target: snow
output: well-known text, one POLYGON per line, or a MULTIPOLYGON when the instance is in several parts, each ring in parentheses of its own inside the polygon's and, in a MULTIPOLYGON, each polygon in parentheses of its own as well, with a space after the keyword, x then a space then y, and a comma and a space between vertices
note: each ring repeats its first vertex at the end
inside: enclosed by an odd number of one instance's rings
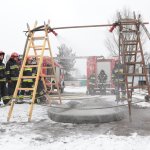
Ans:
MULTIPOLYGON (((29 104, 15 104, 13 114, 10 122, 6 122, 9 106, 0 108, 0 150, 13 150, 11 149, 20 150, 60 150, 58 149, 65 150, 150 150, 150 135, 141 135, 137 133, 133 130, 133 132, 131 131, 129 135, 119 135, 113 134, 112 130, 115 126, 117 129, 117 125, 119 122, 103 124, 82 124, 84 125, 77 124, 73 124, 57 123, 49 119, 47 115, 47 109, 50 107, 35 104, 34 107, 33 114, 31 122, 28 122, 28 116, 29 104)), ((66 87, 64 92, 76 93, 80 92, 81 93, 86 93, 86 87, 66 87)), ((145 102, 145 107, 150 104, 145 102)))
POLYGON ((66 86, 64 90, 65 92, 74 93, 86 93, 87 88, 85 86, 81 86, 79 89, 79 87, 67 86, 66 86))

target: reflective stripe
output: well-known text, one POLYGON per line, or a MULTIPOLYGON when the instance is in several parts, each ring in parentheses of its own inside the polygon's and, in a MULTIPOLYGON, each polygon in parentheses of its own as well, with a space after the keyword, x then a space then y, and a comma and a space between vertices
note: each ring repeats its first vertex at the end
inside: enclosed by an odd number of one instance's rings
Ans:
POLYGON ((12 99, 14 97, 11 95, 9 95, 9 98, 12 99))
POLYGON ((23 99, 24 97, 24 95, 19 95, 18 97, 19 99, 23 99))
POLYGON ((25 68, 24 71, 32 71, 32 68, 25 68))
POLYGON ((6 71, 7 76, 9 73, 10 75, 10 71, 6 71))
POLYGON ((88 83, 91 85, 96 85, 93 83, 88 83))
POLYGON ((23 79, 23 82, 33 82, 33 80, 31 79, 23 79))
POLYGON ((39 95, 43 95, 44 93, 42 90, 39 94, 39 95))
POLYGON ((14 65, 10 66, 10 69, 19 69, 19 66, 17 65, 14 65))
POLYGON ((11 77, 12 82, 13 81, 17 81, 18 79, 18 77, 11 77))
POLYGON ((114 72, 117 73, 123 73, 123 69, 115 69, 114 72))
POLYGON ((2 78, 4 79, 0 79, 0 82, 5 82, 6 80, 6 78, 2 78))
POLYGON ((3 100, 7 100, 11 98, 9 96, 5 96, 4 95, 3 100))
POLYGON ((4 64, 3 66, 0 66, 0 70, 6 69, 5 68, 4 64))

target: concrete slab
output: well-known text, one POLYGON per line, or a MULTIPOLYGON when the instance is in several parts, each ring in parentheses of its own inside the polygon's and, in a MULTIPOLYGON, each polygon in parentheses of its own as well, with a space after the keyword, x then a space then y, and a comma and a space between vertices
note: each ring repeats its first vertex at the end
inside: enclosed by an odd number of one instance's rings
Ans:
POLYGON ((114 107, 116 104, 109 102, 105 101, 102 99, 95 99, 93 100, 88 100, 83 102, 71 101, 65 104, 55 106, 51 106, 49 110, 48 111, 48 115, 50 119, 57 122, 70 123, 103 123, 115 121, 118 121, 124 118, 124 113, 123 109, 116 107, 114 107))

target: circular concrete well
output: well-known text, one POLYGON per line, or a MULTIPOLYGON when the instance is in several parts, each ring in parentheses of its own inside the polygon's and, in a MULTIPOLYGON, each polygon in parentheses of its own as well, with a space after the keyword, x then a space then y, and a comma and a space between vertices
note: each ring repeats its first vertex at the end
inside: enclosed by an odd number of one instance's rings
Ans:
POLYGON ((112 107, 115 106, 115 105, 109 102, 102 100, 89 100, 81 103, 82 102, 71 101, 65 104, 55 106, 51 106, 49 110, 48 111, 48 115, 50 119, 57 122, 70 123, 103 123, 115 121, 119 121, 119 120, 123 119, 124 115, 123 109, 122 109, 118 107, 112 107))

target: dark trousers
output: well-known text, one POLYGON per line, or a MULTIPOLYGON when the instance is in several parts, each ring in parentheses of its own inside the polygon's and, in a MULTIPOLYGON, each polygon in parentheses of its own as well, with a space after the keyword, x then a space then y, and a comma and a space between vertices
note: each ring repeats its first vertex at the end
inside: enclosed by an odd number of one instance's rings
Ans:
MULTIPOLYGON (((32 88, 33 82, 22 82, 22 88, 32 88)), ((23 90, 21 90, 20 95, 24 95, 25 91, 23 90)), ((29 93, 28 91, 27 95, 31 95, 31 91, 29 89, 29 93)))
POLYGON ((89 93, 90 95, 94 95, 95 93, 94 89, 95 85, 94 84, 90 84, 89 87, 89 93))
POLYGON ((4 104, 7 104, 10 99, 7 94, 6 82, 0 82, 0 100, 2 97, 4 104))
POLYGON ((8 94, 11 98, 13 95, 16 87, 17 81, 12 81, 8 83, 8 94))
POLYGON ((38 83, 37 90, 37 95, 42 96, 44 93, 45 88, 44 90, 44 88, 43 81, 40 79, 38 83))

